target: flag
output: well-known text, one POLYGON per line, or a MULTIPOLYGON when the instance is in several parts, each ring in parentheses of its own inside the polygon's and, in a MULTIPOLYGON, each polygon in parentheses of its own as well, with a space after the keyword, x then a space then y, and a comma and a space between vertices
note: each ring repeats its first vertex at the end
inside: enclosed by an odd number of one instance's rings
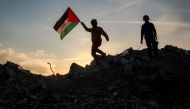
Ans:
POLYGON ((62 16, 56 23, 53 28, 56 30, 54 31, 57 31, 60 35, 61 40, 76 26, 80 21, 73 11, 69 8, 71 7, 68 7, 68 8, 62 16))

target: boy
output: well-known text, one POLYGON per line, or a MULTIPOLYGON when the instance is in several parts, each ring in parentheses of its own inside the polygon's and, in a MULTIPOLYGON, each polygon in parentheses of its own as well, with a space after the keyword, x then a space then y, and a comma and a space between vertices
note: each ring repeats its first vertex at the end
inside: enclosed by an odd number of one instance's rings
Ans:
POLYGON ((105 40, 109 41, 109 38, 105 31, 100 27, 96 25, 98 24, 96 19, 94 19, 92 20, 91 21, 92 28, 87 28, 85 24, 82 22, 81 23, 81 24, 84 28, 86 31, 91 32, 91 42, 92 40, 91 54, 98 66, 100 66, 100 64, 97 58, 96 53, 97 52, 101 54, 101 59, 104 59, 106 55, 106 53, 105 53, 98 48, 99 47, 100 47, 102 42, 101 35, 102 35, 107 39, 105 40))
POLYGON ((142 25, 141 30, 141 44, 143 44, 143 34, 146 42, 146 46, 147 44, 148 50, 149 58, 152 59, 152 45, 154 48, 154 54, 156 58, 158 58, 157 53, 158 55, 158 42, 156 41, 157 39, 156 28, 155 30, 154 24, 149 22, 149 17, 150 16, 146 15, 142 18, 144 19, 142 20, 146 22, 142 25))

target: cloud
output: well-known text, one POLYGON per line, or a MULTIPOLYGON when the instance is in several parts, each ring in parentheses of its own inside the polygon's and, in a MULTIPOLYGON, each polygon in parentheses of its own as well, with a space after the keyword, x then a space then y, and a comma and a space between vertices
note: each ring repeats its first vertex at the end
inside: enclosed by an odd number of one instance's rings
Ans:
POLYGON ((138 0, 129 2, 127 0, 127 3, 126 3, 122 1, 120 3, 125 5, 122 6, 114 9, 114 11, 119 11, 123 9, 136 4, 142 1, 143 0, 138 0))
POLYGON ((29 59, 24 61, 18 62, 20 66, 21 65, 24 69, 27 69, 31 71, 33 73, 46 75, 51 73, 49 67, 49 65, 48 65, 46 60, 34 59, 29 59))
POLYGON ((0 47, 3 47, 3 45, 4 44, 0 43, 0 47))
POLYGON ((80 20, 82 21, 87 20, 85 19, 91 18, 95 16, 98 16, 109 13, 110 11, 111 13, 111 10, 108 10, 95 14, 88 16, 80 20))
POLYGON ((78 60, 82 58, 68 58, 70 59, 65 59, 63 60, 69 61, 78 60))
MULTIPOLYGON (((122 1, 116 1, 118 3, 119 2, 119 6, 117 8, 109 9, 99 13, 92 15, 91 15, 87 17, 82 19, 83 20, 85 20, 94 16, 97 16, 104 15, 111 12, 115 12, 119 11, 128 7, 136 4, 144 0, 140 0, 132 1, 131 2, 120 0, 122 1)), ((116 0, 112 1, 108 0, 110 2, 116 2, 114 1, 116 0)))
POLYGON ((61 13, 59 13, 53 16, 51 16, 44 20, 39 23, 31 28, 31 30, 34 29, 43 24, 43 23, 53 19, 56 18, 56 17, 61 15, 61 13))
POLYGON ((190 23, 182 22, 168 22, 158 21, 154 21, 153 20, 154 24, 167 26, 178 27, 190 28, 190 23))
POLYGON ((144 22, 140 21, 99 21, 97 22, 108 23, 122 23, 135 24, 142 24, 144 22))
POLYGON ((188 38, 190 38, 189 35, 190 37, 190 31, 187 32, 183 35, 186 36, 188 38))
MULTIPOLYGON (((171 12, 169 13, 165 13, 161 15, 162 16, 157 19, 159 21, 180 21, 180 16, 176 14, 172 14, 171 12)), ((168 11, 168 9, 164 10, 167 11, 168 11)), ((150 19, 151 21, 151 18, 150 19)))
POLYGON ((46 51, 42 50, 38 50, 40 51, 31 52, 30 54, 38 57, 44 55, 44 52, 46 51))
POLYGON ((175 42, 178 46, 179 47, 185 49, 190 50, 189 44, 190 36, 189 38, 190 34, 190 33, 187 29, 187 31, 185 31, 182 33, 181 34, 180 39, 179 37, 176 41, 175 39, 176 42, 175 42))
POLYGON ((22 53, 17 53, 13 51, 13 50, 9 48, 10 49, 4 50, 0 50, 0 58, 1 62, 12 61, 13 62, 15 61, 20 62, 28 59, 30 58, 26 57, 26 55, 22 53))
POLYGON ((185 23, 181 22, 180 19, 179 15, 177 15, 170 13, 165 14, 165 12, 161 17, 156 20, 158 21, 153 21, 155 25, 157 30, 158 30, 158 35, 162 37, 164 37, 168 35, 170 35, 176 31, 177 31, 179 27, 188 27, 185 23))
MULTIPOLYGON (((172 22, 158 21, 150 21, 153 23, 157 25, 165 26, 169 27, 167 26, 174 27, 179 27, 190 28, 190 23, 182 22, 172 22)), ((120 23, 135 24, 142 24, 145 22, 141 21, 100 21, 98 22, 107 23, 120 23)))
MULTIPOLYGON (((46 75, 51 74, 51 70, 49 69, 49 65, 47 65, 47 62, 54 62, 54 57, 56 57, 51 54, 46 54, 45 55, 44 50, 40 50, 35 52, 32 52, 28 54, 15 52, 13 49, 9 48, 9 49, 0 50, 0 60, 1 64, 3 64, 7 62, 5 61, 10 61, 17 64, 21 65, 23 69, 25 69, 29 70, 33 73, 37 74, 41 74, 46 75), (48 58, 42 59, 38 57, 36 58, 33 56, 40 56, 43 55, 50 58, 48 58), (52 56, 50 57, 48 56, 52 56)), ((55 67, 54 63, 52 66, 53 67, 55 67)))

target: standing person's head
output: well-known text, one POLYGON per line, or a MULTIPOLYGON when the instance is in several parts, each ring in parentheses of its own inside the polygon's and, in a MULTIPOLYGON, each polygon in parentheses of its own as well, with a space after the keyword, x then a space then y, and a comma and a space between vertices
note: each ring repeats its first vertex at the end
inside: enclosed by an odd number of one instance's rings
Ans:
POLYGON ((97 23, 98 24, 96 19, 92 19, 91 21, 92 27, 97 27, 97 23))
POLYGON ((148 15, 144 15, 143 17, 143 21, 148 22, 150 20, 148 15))

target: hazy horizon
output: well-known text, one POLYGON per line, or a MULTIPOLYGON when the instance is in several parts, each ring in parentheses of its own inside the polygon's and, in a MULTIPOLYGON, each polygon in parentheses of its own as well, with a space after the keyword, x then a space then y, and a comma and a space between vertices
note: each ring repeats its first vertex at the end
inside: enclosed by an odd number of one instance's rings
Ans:
MULTIPOLYGON (((0 64, 4 64, 8 61, 11 61, 22 66, 24 69, 29 70, 33 73, 45 75, 51 75, 52 73, 47 62, 51 63, 53 72, 63 74, 68 73, 71 64, 74 62, 80 65, 84 66, 93 60, 91 53, 91 34, 85 31, 80 23, 62 40, 60 40, 60 36, 53 28, 54 25, 66 10, 69 6, 73 10, 80 20, 85 23, 91 29, 90 19, 97 19, 98 23, 106 32, 110 39, 109 43, 102 35, 103 42, 100 48, 101 49, 108 54, 113 55, 120 53, 124 50, 131 47, 135 50, 140 43, 140 37, 141 25, 143 24, 142 17, 149 14, 150 22, 154 23, 157 33, 159 44, 159 49, 164 47, 166 45, 171 45, 188 50, 190 50, 190 20, 189 22, 190 15, 189 8, 190 1, 184 0, 185 1, 173 0, 121 0, 98 0, 94 1, 78 0, 79 1, 71 0, 53 0, 39 1, 35 0, 31 1, 17 0, 18 1, 10 0, 8 1, 1 1, 0 8, 0 64)), ((145 40, 143 45, 140 49, 146 48, 145 40)))

